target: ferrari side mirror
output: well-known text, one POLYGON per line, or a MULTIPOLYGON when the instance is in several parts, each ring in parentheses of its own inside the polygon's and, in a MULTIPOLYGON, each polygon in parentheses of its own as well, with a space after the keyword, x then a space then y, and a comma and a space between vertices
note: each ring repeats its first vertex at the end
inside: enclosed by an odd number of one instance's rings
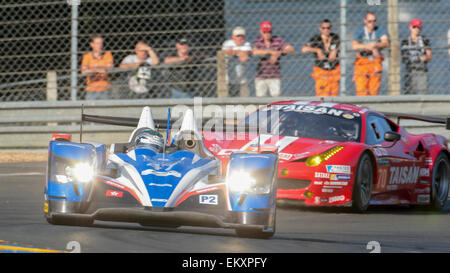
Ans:
POLYGON ((384 140, 388 142, 396 142, 400 140, 401 139, 401 135, 395 132, 389 131, 384 134, 384 140))

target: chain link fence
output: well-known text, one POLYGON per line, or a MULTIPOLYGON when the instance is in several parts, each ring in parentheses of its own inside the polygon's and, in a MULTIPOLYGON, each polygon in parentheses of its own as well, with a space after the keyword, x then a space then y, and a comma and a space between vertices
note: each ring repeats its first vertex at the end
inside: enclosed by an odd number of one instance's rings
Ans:
MULTIPOLYGON (((86 82, 88 75, 81 73, 82 56, 91 50, 90 43, 94 34, 103 37, 103 50, 112 52, 114 66, 107 73, 110 84, 109 95, 111 99, 169 98, 183 96, 200 96, 204 97, 237 96, 241 95, 227 87, 227 72, 237 64, 237 58, 228 58, 220 52, 224 41, 231 38, 232 29, 239 25, 245 28, 247 41, 252 44, 260 34, 259 24, 264 20, 271 21, 274 35, 279 36, 295 48, 295 52, 281 57, 281 96, 315 96, 315 83, 312 76, 315 55, 301 53, 301 49, 314 35, 319 34, 319 26, 323 19, 329 19, 332 23, 332 32, 341 36, 341 47, 339 58, 341 69, 340 96, 354 96, 355 92, 353 65, 356 54, 351 45, 356 28, 362 26, 366 12, 371 11, 377 15, 377 25, 390 31, 391 48, 383 50, 385 57, 379 94, 385 95, 404 92, 405 67, 398 52, 401 40, 409 36, 409 22, 416 17, 423 21, 422 33, 430 40, 433 58, 428 64, 429 94, 450 94, 450 68, 448 31, 450 27, 450 0, 431 0, 427 1, 409 0, 305 0, 301 1, 275 0, 182 0, 149 1, 127 0, 69 0, 61 1, 39 0, 2 0, 0 4, 0 32, 0 101, 36 101, 49 99, 47 71, 56 71, 57 77, 55 82, 57 94, 52 98, 58 100, 86 100, 86 82), (135 53, 135 45, 142 40, 158 55, 159 64, 134 68, 119 68, 125 57, 135 53), (182 38, 188 41, 191 58, 185 61, 167 64, 166 57, 177 56, 176 45, 182 38), (144 93, 136 94, 136 82, 129 79, 135 77, 138 85, 143 86, 144 93)), ((260 58, 252 55, 246 63, 244 84, 250 88, 243 96, 255 96, 254 78, 260 58)))

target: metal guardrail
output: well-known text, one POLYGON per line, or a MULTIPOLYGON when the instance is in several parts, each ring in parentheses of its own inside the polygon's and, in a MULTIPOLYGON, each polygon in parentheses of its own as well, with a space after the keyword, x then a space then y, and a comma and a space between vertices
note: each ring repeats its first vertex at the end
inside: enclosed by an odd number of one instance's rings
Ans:
MULTIPOLYGON (((107 115, 129 117, 139 117, 143 106, 151 106, 154 119, 165 119, 167 115, 167 108, 172 107, 172 118, 177 119, 182 116, 184 110, 188 107, 193 109, 197 118, 201 116, 205 119, 211 118, 219 114, 224 116, 227 109, 226 118, 235 118, 238 112, 242 117, 242 111, 251 112, 261 105, 282 100, 321 100, 317 97, 239 98, 198 98, 191 99, 165 99, 131 100, 79 101, 30 102, 13 102, 0 104, 0 148, 17 147, 47 147, 51 134, 56 132, 73 134, 75 142, 79 137, 79 123, 81 119, 81 106, 84 105, 84 113, 95 115, 107 115)), ((450 95, 434 95, 418 96, 338 97, 323 98, 323 102, 347 103, 361 105, 383 112, 395 112, 442 117, 450 117, 450 95)), ((93 124, 85 123, 83 127, 83 139, 101 142, 107 144, 126 141, 132 129, 118 126, 93 124)), ((445 130, 445 126, 415 121, 402 121, 402 125, 409 131, 413 133, 421 133, 430 132, 443 135, 450 139, 450 131, 445 130)))

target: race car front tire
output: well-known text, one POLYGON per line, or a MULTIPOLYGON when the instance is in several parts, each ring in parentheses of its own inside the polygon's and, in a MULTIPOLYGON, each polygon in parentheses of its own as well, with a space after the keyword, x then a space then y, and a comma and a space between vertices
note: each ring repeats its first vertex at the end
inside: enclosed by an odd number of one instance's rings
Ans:
POLYGON ((368 207, 370 202, 373 185, 374 174, 373 167, 372 159, 368 153, 364 153, 361 157, 358 164, 355 180, 354 182, 352 198, 353 199, 352 206, 353 211, 360 213, 366 211, 368 207))

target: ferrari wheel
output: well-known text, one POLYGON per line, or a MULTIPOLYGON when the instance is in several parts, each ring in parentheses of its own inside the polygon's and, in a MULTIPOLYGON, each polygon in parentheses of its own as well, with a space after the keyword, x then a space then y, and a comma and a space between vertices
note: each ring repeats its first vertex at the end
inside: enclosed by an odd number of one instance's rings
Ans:
POLYGON ((442 210, 445 206, 448 196, 449 191, 450 169, 450 165, 449 160, 445 154, 440 153, 436 159, 433 168, 432 177, 431 200, 431 205, 434 210, 442 210))
POLYGON ((353 199, 352 207, 354 211, 359 212, 363 212, 367 210, 371 197, 373 182, 374 173, 373 172, 373 165, 372 161, 370 157, 366 152, 360 158, 354 183, 352 199, 353 199))

